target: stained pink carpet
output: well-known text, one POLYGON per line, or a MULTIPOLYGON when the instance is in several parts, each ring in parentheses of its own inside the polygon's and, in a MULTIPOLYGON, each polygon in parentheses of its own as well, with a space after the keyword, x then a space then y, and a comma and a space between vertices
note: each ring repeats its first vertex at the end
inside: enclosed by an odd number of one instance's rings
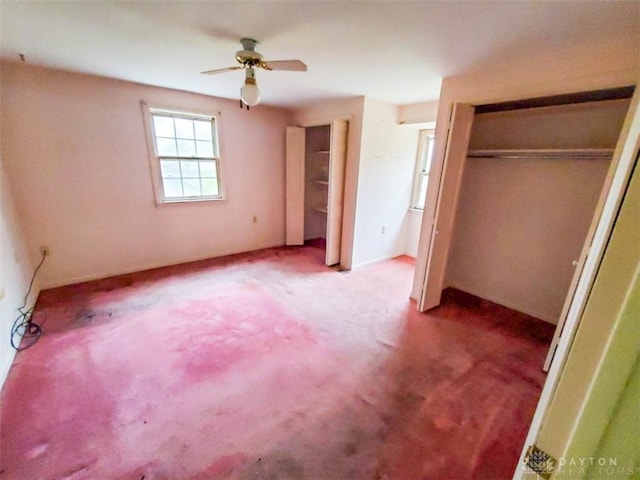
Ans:
POLYGON ((311 246, 296 248, 277 248, 150 271, 41 292, 34 320, 44 323, 44 334, 36 345, 17 356, 1 395, 0 479, 32 480, 127 479, 136 480, 283 479, 511 479, 544 379, 541 367, 554 328, 548 324, 459 292, 447 290, 442 307, 422 315, 409 300, 414 260, 404 257, 345 274, 322 266, 322 249, 311 246))

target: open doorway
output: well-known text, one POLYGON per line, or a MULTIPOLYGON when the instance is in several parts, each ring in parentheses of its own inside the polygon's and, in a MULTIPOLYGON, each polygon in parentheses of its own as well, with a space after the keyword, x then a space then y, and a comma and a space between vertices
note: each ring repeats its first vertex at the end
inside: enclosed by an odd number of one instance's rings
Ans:
POLYGON ((344 189, 347 146, 348 121, 334 121, 329 124, 309 127, 287 127, 286 184, 287 194, 286 241, 287 245, 295 245, 312 244, 324 250, 324 263, 328 266, 341 265, 342 227, 344 204, 344 189))
POLYGON ((599 203, 616 144, 629 104, 629 98, 622 99, 484 113, 480 109, 475 113, 459 196, 454 229, 446 268, 445 284, 528 314, 552 324, 557 325, 573 295, 575 272, 580 270, 584 261, 583 248, 599 203))

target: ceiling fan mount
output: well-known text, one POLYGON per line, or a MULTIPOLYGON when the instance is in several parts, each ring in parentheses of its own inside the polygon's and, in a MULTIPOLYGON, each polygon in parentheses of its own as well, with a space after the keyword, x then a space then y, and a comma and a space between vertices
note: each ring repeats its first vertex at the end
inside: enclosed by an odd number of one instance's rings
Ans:
POLYGON ((256 51, 258 43, 255 39, 245 37, 240 40, 243 49, 236 52, 235 59, 241 65, 205 71, 200 73, 207 74, 217 74, 237 70, 246 69, 246 75, 245 83, 241 89, 241 108, 243 103, 248 107, 258 105, 260 99, 260 93, 256 83, 255 72, 255 68, 261 68, 267 70, 306 71, 308 66, 299 60, 288 60, 268 61, 264 60, 263 55, 256 51))
POLYGON ((236 59, 239 63, 245 67, 257 67, 264 68, 260 65, 263 61, 263 55, 255 51, 258 44, 256 40, 249 38, 242 38, 241 42, 243 49, 236 52, 236 59))

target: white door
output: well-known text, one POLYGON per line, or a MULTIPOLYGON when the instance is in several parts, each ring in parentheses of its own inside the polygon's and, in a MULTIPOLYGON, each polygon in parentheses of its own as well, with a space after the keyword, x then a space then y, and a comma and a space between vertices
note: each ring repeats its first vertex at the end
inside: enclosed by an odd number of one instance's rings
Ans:
POLYGON ((328 196, 326 245, 325 262, 328 266, 338 264, 340 260, 344 200, 344 191, 347 145, 348 121, 332 121, 331 126, 331 134, 328 196))
POLYGON ((616 169, 612 161, 597 204, 596 209, 581 251, 579 258, 573 262, 575 269, 554 334, 552 341, 543 366, 543 371, 548 372, 556 352, 559 341, 563 331, 567 315, 575 294, 579 279, 582 273, 587 256, 593 240, 593 236, 602 211, 603 206, 611 185, 612 172, 616 169))
MULTIPOLYGON (((456 207, 467 153, 474 112, 474 106, 463 104, 454 104, 449 127, 446 148, 439 178, 439 183, 435 213, 430 233, 425 231, 421 237, 428 240, 428 252, 419 307, 420 311, 424 311, 439 305, 443 286, 447 260, 454 224, 456 207)), ((428 218, 424 218, 422 226, 423 230, 430 222, 428 218)))
POLYGON ((614 175, 618 166, 619 158, 614 157, 611 163, 600 194, 596 208, 579 257, 574 263, 575 269, 556 328, 543 368, 544 372, 548 372, 556 352, 558 344, 563 332, 565 323, 569 309, 573 301, 582 272, 593 241, 595 232, 606 200, 610 192, 614 175))
MULTIPOLYGON (((544 427, 554 427, 543 423, 548 414, 578 326, 588 299, 615 221, 640 149, 640 111, 637 106, 640 99, 640 90, 636 89, 613 156, 611 171, 613 175, 609 183, 608 193, 601 210, 589 249, 570 304, 562 330, 562 334, 558 337, 555 355, 546 380, 514 475, 514 479, 526 478, 526 471, 522 467, 528 446, 536 444, 544 427)), ((581 413, 564 408, 557 417, 563 417, 565 421, 572 421, 581 413)), ((568 439, 557 439, 555 443, 565 443, 568 439)), ((547 452, 553 455, 561 455, 562 452, 547 452)))
POLYGON ((304 222, 305 194, 304 190, 305 182, 305 129, 300 127, 287 127, 286 132, 286 245, 303 245, 304 241, 304 222))

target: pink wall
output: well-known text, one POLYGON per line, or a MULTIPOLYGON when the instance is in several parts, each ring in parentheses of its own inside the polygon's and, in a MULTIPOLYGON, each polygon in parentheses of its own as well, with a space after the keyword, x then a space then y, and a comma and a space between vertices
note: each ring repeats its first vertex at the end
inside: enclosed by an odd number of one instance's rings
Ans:
MULTIPOLYGON (((2 159, 0 156, 0 343, 0 389, 8 373, 16 351, 9 347, 10 332, 14 321, 18 315, 17 309, 22 306, 34 267, 25 248, 25 243, 22 231, 19 225, 2 163, 2 159)), ((28 300, 28 306, 33 305, 39 290, 38 283, 36 283, 28 300)))
POLYGON ((17 210, 26 238, 31 258, 36 259, 40 245, 49 245, 51 253, 42 275, 42 284, 47 287, 153 267, 284 244, 284 132, 290 113, 282 109, 261 106, 246 112, 233 101, 85 75, 9 63, 2 63, 2 154, 17 210), (142 99, 152 106, 170 107, 178 110, 219 114, 220 148, 226 201, 155 206, 140 103, 142 99))

